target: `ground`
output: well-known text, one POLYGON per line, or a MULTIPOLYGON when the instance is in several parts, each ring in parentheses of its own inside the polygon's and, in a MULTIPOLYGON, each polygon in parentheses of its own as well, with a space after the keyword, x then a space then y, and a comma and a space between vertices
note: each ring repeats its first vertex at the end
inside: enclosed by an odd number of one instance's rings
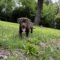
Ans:
POLYGON ((22 39, 20 38, 18 33, 19 27, 20 26, 16 23, 13 23, 0 21, 0 60, 60 60, 60 30, 48 28, 43 27, 39 26, 41 27, 35 26, 34 27, 34 31, 32 35, 31 32, 28 38, 26 38, 24 33, 23 35, 23 38, 22 39))

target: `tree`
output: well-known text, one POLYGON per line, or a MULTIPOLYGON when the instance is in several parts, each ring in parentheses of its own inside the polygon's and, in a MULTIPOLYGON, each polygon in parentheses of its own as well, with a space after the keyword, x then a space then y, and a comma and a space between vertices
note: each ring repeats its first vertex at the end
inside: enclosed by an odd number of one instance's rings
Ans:
POLYGON ((41 24, 44 26, 48 27, 52 27, 53 28, 55 24, 55 16, 57 13, 57 8, 58 8, 56 4, 51 4, 47 5, 44 3, 43 2, 43 6, 41 20, 42 18, 41 24))
POLYGON ((32 23, 33 22, 35 17, 36 11, 36 5, 37 5, 35 0, 17 0, 18 2, 18 4, 19 6, 15 8, 14 12, 13 10, 13 15, 16 20, 18 17, 23 17, 21 16, 26 17, 27 17, 31 19, 32 23))
POLYGON ((35 20, 35 24, 38 25, 40 24, 41 20, 41 13, 43 4, 43 0, 38 0, 38 6, 36 15, 35 20))
POLYGON ((15 4, 14 0, 0 0, 0 19, 7 20, 11 18, 11 16, 14 6, 15 8, 15 4))
POLYGON ((47 5, 52 4, 52 0, 44 0, 44 3, 47 5))

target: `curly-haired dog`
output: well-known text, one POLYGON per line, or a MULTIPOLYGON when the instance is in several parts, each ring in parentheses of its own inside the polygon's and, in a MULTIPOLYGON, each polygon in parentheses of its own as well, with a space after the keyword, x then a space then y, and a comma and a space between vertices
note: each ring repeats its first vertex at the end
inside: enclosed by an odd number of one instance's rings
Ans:
POLYGON ((19 34, 22 38, 22 32, 25 32, 26 33, 26 37, 28 37, 29 33, 30 30, 32 34, 33 30, 33 24, 30 19, 29 19, 25 17, 20 17, 22 18, 18 18, 17 20, 19 24, 19 34))

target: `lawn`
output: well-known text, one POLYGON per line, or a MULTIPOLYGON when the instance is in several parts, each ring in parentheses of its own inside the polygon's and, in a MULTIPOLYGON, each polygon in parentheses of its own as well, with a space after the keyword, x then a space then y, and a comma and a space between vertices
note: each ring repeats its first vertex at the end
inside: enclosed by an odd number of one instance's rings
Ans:
POLYGON ((27 60, 25 59, 30 60, 60 60, 60 30, 49 28, 34 26, 34 29, 32 35, 31 32, 28 38, 24 36, 26 35, 24 34, 23 33, 23 38, 20 38, 18 32, 19 28, 19 24, 15 23, 8 22, 0 21, 0 50, 1 48, 9 50, 13 53, 6 59, 9 60, 27 60), (16 55, 17 53, 17 57, 16 55))

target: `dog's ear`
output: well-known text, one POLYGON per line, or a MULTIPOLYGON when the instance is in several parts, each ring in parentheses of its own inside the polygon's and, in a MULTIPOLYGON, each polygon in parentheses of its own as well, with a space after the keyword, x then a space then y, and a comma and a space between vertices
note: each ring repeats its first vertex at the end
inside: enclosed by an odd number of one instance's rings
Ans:
POLYGON ((22 18, 18 18, 17 21, 19 24, 22 23, 22 18))

